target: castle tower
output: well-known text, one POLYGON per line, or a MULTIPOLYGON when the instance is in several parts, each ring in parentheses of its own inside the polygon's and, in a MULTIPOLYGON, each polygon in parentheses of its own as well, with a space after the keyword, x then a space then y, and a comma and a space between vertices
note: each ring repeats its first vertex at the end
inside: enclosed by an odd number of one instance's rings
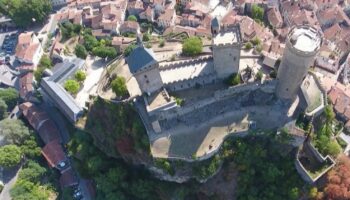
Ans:
POLYGON ((294 27, 290 30, 287 36, 286 43, 286 48, 285 48, 281 63, 279 67, 277 76, 278 82, 276 89, 276 94, 278 98, 285 99, 289 99, 293 100, 296 96, 301 84, 307 73, 310 66, 312 66, 314 62, 315 56, 318 52, 320 48, 322 41, 321 33, 312 27, 303 25, 294 27))
POLYGON ((226 78, 234 73, 237 73, 239 69, 240 54, 241 46, 241 38, 240 31, 238 26, 226 31, 213 32, 212 47, 214 66, 217 76, 217 78, 222 79, 226 78))

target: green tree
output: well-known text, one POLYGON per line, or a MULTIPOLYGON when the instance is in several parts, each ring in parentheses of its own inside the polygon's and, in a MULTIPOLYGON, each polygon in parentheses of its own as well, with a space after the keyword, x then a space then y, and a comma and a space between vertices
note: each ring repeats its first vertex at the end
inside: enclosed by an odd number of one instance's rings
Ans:
POLYGON ((198 37, 192 37, 185 39, 182 48, 182 52, 186 55, 190 56, 194 56, 200 54, 202 52, 203 46, 202 40, 198 37))
POLYGON ((124 77, 117 77, 116 79, 112 81, 111 85, 113 92, 118 96, 122 96, 120 97, 127 95, 128 93, 127 87, 126 86, 126 82, 124 77))
POLYGON ((86 49, 83 45, 79 44, 77 44, 75 48, 75 55, 80 58, 82 59, 86 59, 86 58, 88 54, 87 50, 86 49))
POLYGON ((15 185, 11 188, 10 193, 12 199, 17 200, 27 200, 31 199, 40 200, 48 200, 49 198, 50 191, 46 186, 42 186, 38 184, 36 184, 26 180, 18 180, 15 185))
POLYGON ((147 32, 143 34, 142 40, 145 41, 149 41, 151 39, 151 35, 147 32))
POLYGON ((139 179, 141 180, 134 181, 132 185, 131 186, 131 191, 135 191, 133 193, 135 197, 136 197, 139 199, 155 199, 153 188, 153 182, 148 180, 143 180, 139 179))
POLYGON ((29 127, 26 127, 22 121, 15 119, 5 119, 1 121, 0 122, 0 135, 4 137, 4 138, 7 143, 19 145, 23 144, 26 139, 30 136, 30 132, 28 128, 29 127))
POLYGON ((261 53, 262 49, 262 46, 261 45, 257 45, 255 48, 256 52, 261 53))
POLYGON ((263 76, 263 73, 259 70, 256 75, 257 80, 261 80, 263 76))
POLYGON ((28 27, 33 24, 38 23, 42 23, 46 20, 48 15, 51 11, 52 9, 50 0, 29 0, 31 1, 25 0, 1 0, 0 3, 0 12, 10 17, 18 27, 28 27))
POLYGON ((35 70, 34 75, 35 79, 39 84, 42 78, 42 75, 45 69, 49 69, 52 68, 52 62, 50 58, 48 58, 50 57, 44 54, 41 58, 37 67, 37 70, 35 70))
POLYGON ((15 166, 19 164, 22 158, 22 153, 19 147, 15 145, 6 145, 2 147, 0 147, 0 166, 5 167, 11 167, 15 166))
POLYGON ((336 156, 341 152, 341 148, 339 144, 334 140, 332 140, 328 142, 326 148, 326 153, 332 155, 332 156, 336 156))
POLYGON ((255 4, 253 4, 252 9, 252 18, 257 21, 262 22, 264 17, 264 9, 261 7, 255 4))
POLYGON ((32 160, 29 160, 22 169, 19 173, 19 179, 29 181, 35 183, 39 183, 43 176, 46 172, 46 168, 42 167, 41 165, 36 162, 32 160))
POLYGON ((10 110, 11 109, 17 104, 18 97, 19 99, 19 95, 17 91, 18 90, 12 89, 14 88, 10 88, 4 89, 0 88, 0 99, 4 100, 10 110))
POLYGON ((309 191, 308 196, 310 199, 313 199, 317 197, 318 191, 317 187, 311 187, 309 191))
POLYGON ((253 47, 251 42, 247 42, 245 45, 245 49, 248 50, 249 50, 253 47))
POLYGON ((94 48, 93 49, 93 55, 103 58, 115 58, 117 56, 117 52, 115 48, 113 47, 98 46, 94 48))
POLYGON ((26 157, 29 158, 39 158, 41 155, 41 149, 38 145, 36 141, 34 136, 30 136, 29 138, 25 140, 21 146, 20 145, 21 150, 26 157))
POLYGON ((99 43, 95 37, 91 35, 87 34, 85 34, 84 37, 84 45, 86 49, 86 50, 91 51, 93 51, 91 50, 99 45, 99 43))
POLYGON ((7 116, 7 111, 8 107, 6 103, 3 99, 0 99, 0 120, 1 120, 7 116))
POLYGON ((123 56, 127 56, 126 57, 130 55, 130 54, 137 46, 135 44, 131 44, 125 49, 123 54, 125 55, 123 56))
POLYGON ((67 80, 64 85, 64 88, 69 92, 72 94, 77 94, 80 88, 80 87, 79 83, 75 80, 67 80))
POLYGON ((252 39, 251 42, 254 46, 259 45, 261 44, 261 40, 257 37, 256 37, 252 39))
POLYGON ((160 47, 164 47, 165 45, 165 40, 163 39, 161 39, 158 46, 160 47))
POLYGON ((137 17, 133 15, 129 15, 131 16, 128 16, 127 21, 135 21, 136 22, 137 21, 137 17))
POLYGON ((75 74, 75 79, 79 82, 83 82, 86 78, 86 73, 84 71, 80 70, 78 70, 75 74))

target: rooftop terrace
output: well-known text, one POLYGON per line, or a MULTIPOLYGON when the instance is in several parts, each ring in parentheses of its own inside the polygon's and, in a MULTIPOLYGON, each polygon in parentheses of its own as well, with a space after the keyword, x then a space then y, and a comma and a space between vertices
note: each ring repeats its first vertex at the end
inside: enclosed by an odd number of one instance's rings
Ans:
POLYGON ((320 48, 322 39, 320 34, 315 28, 307 26, 299 26, 293 28, 288 35, 290 42, 294 48, 300 51, 308 53, 310 52, 314 52, 318 49, 320 48))

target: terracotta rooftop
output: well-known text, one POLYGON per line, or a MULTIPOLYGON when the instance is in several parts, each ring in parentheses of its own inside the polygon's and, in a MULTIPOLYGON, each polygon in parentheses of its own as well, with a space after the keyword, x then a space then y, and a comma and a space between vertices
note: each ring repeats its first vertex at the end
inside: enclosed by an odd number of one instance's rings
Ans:
POLYGON ((67 160, 66 156, 61 145, 58 140, 54 140, 47 144, 42 148, 42 155, 44 156, 48 163, 50 167, 56 167, 58 164, 67 160))
POLYGON ((71 168, 67 170, 62 173, 59 179, 60 184, 61 188, 69 187, 79 184, 79 182, 77 178, 74 173, 74 172, 71 168))
POLYGON ((26 99, 29 96, 26 96, 34 90, 32 83, 33 81, 33 74, 34 73, 30 72, 20 77, 19 82, 19 90, 20 96, 22 99, 26 99))

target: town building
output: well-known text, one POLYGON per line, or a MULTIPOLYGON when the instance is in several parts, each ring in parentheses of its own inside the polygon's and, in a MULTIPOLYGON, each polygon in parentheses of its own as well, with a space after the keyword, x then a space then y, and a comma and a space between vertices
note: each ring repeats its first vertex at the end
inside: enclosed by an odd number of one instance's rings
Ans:
POLYGON ((43 96, 44 100, 51 105, 56 106, 70 121, 75 122, 77 121, 79 117, 83 114, 83 109, 74 99, 71 94, 70 94, 64 89, 63 85, 67 79, 71 78, 75 73, 78 69, 83 69, 85 65, 85 61, 78 58, 70 59, 65 60, 61 63, 57 64, 54 68, 53 75, 48 77, 43 78, 41 82, 41 89, 40 91, 43 96))

